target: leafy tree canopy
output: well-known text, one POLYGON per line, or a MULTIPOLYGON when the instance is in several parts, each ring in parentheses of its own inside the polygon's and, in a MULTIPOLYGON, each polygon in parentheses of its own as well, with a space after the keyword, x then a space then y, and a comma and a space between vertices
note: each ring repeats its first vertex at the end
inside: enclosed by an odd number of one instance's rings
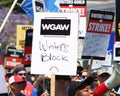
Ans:
MULTIPOLYGON (((0 3, 5 7, 6 7, 10 8, 12 5, 14 1, 15 0, 0 0, 0 3)), ((23 12, 23 10, 16 4, 15 8, 13 10, 17 12, 23 12)), ((18 0, 17 3, 20 3, 24 0, 18 0)))

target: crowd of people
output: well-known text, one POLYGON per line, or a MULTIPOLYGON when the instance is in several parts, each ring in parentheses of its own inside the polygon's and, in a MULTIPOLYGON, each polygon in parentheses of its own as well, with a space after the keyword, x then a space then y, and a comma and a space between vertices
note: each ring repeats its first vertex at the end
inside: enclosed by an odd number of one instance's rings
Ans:
MULTIPOLYGON (((82 67, 83 66, 79 63, 81 62, 77 62, 77 70, 76 75, 72 76, 62 76, 56 75, 55 78, 56 79, 55 84, 55 96, 120 96, 120 89, 119 85, 114 88, 109 89, 109 88, 104 90, 104 88, 103 87, 104 92, 100 92, 101 90, 103 90, 98 87, 102 85, 103 81, 104 83, 111 75, 111 74, 107 72, 99 72, 98 70, 96 71, 91 72, 90 76, 88 76, 88 73, 86 69, 82 67)), ((50 90, 51 78, 48 76, 40 75, 30 74, 30 72, 27 72, 26 68, 21 64, 16 66, 12 69, 11 74, 8 75, 7 73, 5 74, 6 84, 8 89, 8 93, 5 95, 0 95, 1 96, 50 96, 50 90)))

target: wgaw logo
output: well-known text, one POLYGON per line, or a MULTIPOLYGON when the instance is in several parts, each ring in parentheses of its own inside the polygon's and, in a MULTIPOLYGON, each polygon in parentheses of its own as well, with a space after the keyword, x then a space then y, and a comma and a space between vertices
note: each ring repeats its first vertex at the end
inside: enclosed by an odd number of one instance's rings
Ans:
POLYGON ((71 23, 70 19, 41 19, 41 35, 70 35, 70 31, 71 23))

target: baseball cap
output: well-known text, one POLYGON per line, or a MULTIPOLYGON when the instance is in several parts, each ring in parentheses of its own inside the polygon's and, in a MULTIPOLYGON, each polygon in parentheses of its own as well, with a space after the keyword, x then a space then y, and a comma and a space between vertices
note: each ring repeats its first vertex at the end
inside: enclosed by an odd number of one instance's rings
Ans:
POLYGON ((16 75, 14 75, 10 77, 8 83, 9 81, 9 84, 20 82, 25 82, 25 80, 23 80, 21 76, 14 74, 16 75))
POLYGON ((97 69, 98 76, 103 76, 101 75, 105 74, 110 76, 112 73, 112 68, 102 68, 98 70, 97 69))
POLYGON ((21 66, 16 68, 13 70, 13 72, 14 74, 19 72, 20 71, 24 70, 25 71, 26 71, 25 67, 21 66))
POLYGON ((87 85, 91 85, 93 81, 93 78, 92 77, 88 77, 85 79, 83 79, 79 81, 75 81, 71 83, 68 87, 68 96, 74 96, 76 91, 80 89, 85 87, 87 85))

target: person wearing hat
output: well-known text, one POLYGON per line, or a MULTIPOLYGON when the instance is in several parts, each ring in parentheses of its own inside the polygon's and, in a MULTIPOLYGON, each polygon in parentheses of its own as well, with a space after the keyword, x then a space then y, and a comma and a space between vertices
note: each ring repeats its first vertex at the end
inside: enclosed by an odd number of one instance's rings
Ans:
POLYGON ((97 72, 98 74, 98 78, 100 82, 101 83, 108 79, 111 75, 111 71, 108 70, 104 68, 101 69, 100 68, 97 72))
POLYGON ((23 93, 27 96, 37 96, 37 92, 38 90, 29 82, 28 82, 26 78, 27 72, 24 66, 22 65, 24 64, 21 64, 17 66, 13 69, 13 74, 16 74, 22 77, 22 79, 24 79, 26 81, 26 85, 23 91, 23 93))
POLYGON ((26 82, 26 81, 22 79, 19 75, 14 75, 10 77, 8 83, 9 81, 10 94, 9 92, 8 96, 27 96, 22 93, 22 90, 24 90, 26 82))
POLYGON ((91 77, 87 77, 87 78, 83 80, 83 78, 81 81, 77 81, 71 82, 69 86, 68 87, 68 96, 93 96, 93 91, 91 89, 91 85, 93 81, 93 78, 91 77))
POLYGON ((23 78, 25 81, 26 79, 26 77, 27 73, 25 68, 22 64, 18 66, 16 66, 13 70, 13 74, 17 74, 23 78))

